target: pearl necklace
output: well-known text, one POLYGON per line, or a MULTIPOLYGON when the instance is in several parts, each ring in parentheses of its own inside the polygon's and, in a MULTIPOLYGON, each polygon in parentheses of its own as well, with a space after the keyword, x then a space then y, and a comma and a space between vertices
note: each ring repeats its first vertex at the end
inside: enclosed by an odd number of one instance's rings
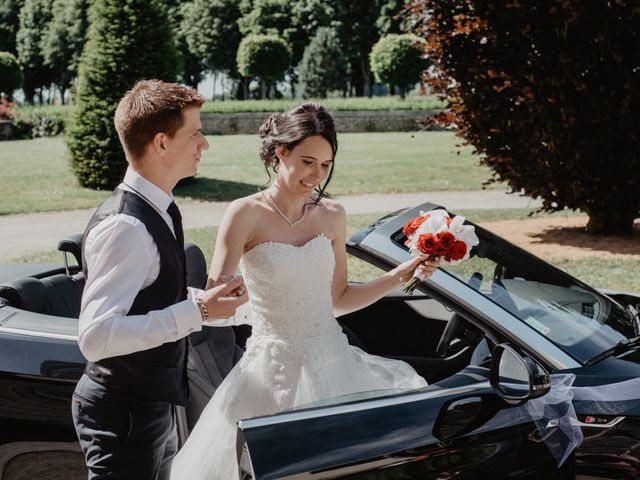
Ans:
POLYGON ((263 190, 263 196, 272 207, 277 214, 291 227, 293 227, 301 222, 305 219, 307 210, 307 206, 306 203, 303 207, 303 212, 301 217, 297 220, 293 221, 283 213, 276 203, 269 191, 266 191, 266 195, 263 190))

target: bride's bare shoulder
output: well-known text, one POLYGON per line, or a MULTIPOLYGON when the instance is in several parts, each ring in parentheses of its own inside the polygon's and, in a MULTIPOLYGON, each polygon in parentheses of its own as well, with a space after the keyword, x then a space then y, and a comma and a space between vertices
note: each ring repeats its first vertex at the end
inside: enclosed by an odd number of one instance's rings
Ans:
POLYGON ((235 217, 233 218, 241 218, 244 220, 250 220, 263 214, 264 212, 264 199, 261 192, 254 194, 236 199, 231 202, 230 203, 225 214, 235 217))
POLYGON ((340 218, 346 215, 344 207, 338 202, 334 200, 326 198, 323 198, 319 203, 324 213, 329 216, 334 217, 340 218))
POLYGON ((327 224, 333 225, 337 228, 343 228, 343 226, 346 221, 346 212, 343 206, 337 201, 330 199, 324 198, 319 202, 320 212, 323 217, 324 217, 327 224))

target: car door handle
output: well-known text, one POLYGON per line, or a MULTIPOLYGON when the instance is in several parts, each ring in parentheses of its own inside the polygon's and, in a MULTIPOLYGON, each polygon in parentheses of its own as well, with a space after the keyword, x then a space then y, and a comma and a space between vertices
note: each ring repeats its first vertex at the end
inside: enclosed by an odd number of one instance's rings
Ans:
POLYGON ((545 427, 543 432, 537 428, 528 435, 528 439, 536 443, 541 443, 547 440, 558 428, 558 419, 553 419, 548 421, 545 427))

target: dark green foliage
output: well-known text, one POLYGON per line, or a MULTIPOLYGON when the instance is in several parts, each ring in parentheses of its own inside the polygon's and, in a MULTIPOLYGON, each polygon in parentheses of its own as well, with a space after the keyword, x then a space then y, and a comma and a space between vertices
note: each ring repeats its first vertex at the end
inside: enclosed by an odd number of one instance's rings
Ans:
POLYGON ((241 40, 237 53, 237 64, 239 73, 246 77, 260 79, 264 90, 265 87, 283 78, 285 72, 290 65, 291 59, 291 52, 287 44, 280 38, 274 35, 261 35, 251 34, 241 40))
POLYGON ((175 81, 179 66, 178 57, 171 27, 164 4, 158 0, 96 0, 90 8, 91 23, 86 47, 81 58, 77 88, 76 105, 66 141, 72 153, 72 167, 82 186, 97 189, 112 189, 122 180, 126 165, 125 156, 118 139, 113 122, 115 109, 121 97, 137 80, 155 78, 167 81, 175 81))
POLYGON ((237 76, 236 61, 236 54, 241 38, 238 22, 240 12, 237 0, 193 0, 183 5, 183 18, 181 22, 181 29, 190 52, 202 62, 210 71, 223 71, 233 76, 237 76))
POLYGON ((187 31, 182 28, 185 14, 192 2, 188 0, 171 0, 165 2, 168 9, 168 14, 180 59, 180 66, 179 81, 195 89, 203 78, 206 67, 201 58, 190 50, 186 38, 187 31))
MULTIPOLYGON (((24 93, 28 103, 33 103, 36 91, 50 85, 54 78, 53 70, 45 64, 41 46, 44 33, 52 17, 51 8, 53 0, 26 0, 19 14, 20 24, 17 36, 17 44, 18 58, 23 68, 24 80, 24 93)), ((40 100, 42 104, 42 94, 40 100)))
POLYGON ((348 79, 347 64, 336 30, 325 27, 320 27, 306 49, 299 68, 299 82, 305 98, 325 98, 330 91, 336 90, 345 91, 348 79))
POLYGON ((66 91, 70 86, 72 79, 77 76, 78 63, 84 46, 86 33, 88 26, 88 0, 53 0, 52 9, 52 18, 46 28, 41 40, 41 48, 45 66, 50 67, 54 72, 54 81, 59 87, 62 100, 66 91))
POLYGON ((379 0, 368 2, 335 2, 335 21, 337 22, 339 35, 349 64, 351 77, 350 81, 356 96, 372 95, 373 77, 370 66, 369 57, 370 50, 380 37, 380 33, 376 23, 380 15, 380 9, 385 2, 379 0))
POLYGON ((419 81, 421 72, 428 66, 428 62, 423 58, 419 45, 421 40, 413 34, 390 34, 381 38, 374 46, 370 55, 371 67, 379 81, 393 87, 399 87, 401 98, 405 98, 406 89, 419 81))
POLYGON ((387 0, 382 2, 380 9, 380 15, 376 21, 376 25, 381 35, 386 35, 394 33, 402 33, 407 30, 408 26, 407 18, 404 14, 406 0, 387 0))
POLYGON ((514 191, 522 191, 532 197, 542 197, 545 211, 556 211, 566 208, 582 210, 589 215, 588 231, 595 233, 628 233, 640 212, 640 60, 640 12, 637 1, 578 0, 529 2, 526 6, 516 1, 440 0, 417 0, 411 5, 418 34, 427 40, 426 51, 435 66, 427 74, 428 83, 449 101, 449 109, 436 119, 455 126, 460 136, 473 146, 494 173, 493 180, 506 181, 514 191))
POLYGON ((23 80, 22 69, 15 56, 8 52, 0 51, 0 96, 4 96, 11 100, 13 92, 21 86, 23 80))
POLYGON ((0 51, 7 51, 17 56, 16 37, 19 27, 19 12, 25 0, 0 0, 0 51))

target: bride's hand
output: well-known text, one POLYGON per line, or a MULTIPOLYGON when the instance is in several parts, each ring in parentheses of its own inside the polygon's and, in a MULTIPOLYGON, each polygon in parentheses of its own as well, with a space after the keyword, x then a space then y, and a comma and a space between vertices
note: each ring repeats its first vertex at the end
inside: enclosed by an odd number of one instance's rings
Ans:
POLYGON ((399 265, 387 273, 395 278, 401 283, 403 284, 409 281, 414 275, 414 273, 420 276, 424 276, 425 278, 430 277, 440 264, 440 259, 434 260, 430 259, 425 255, 419 255, 399 265))
POLYGON ((246 287, 243 280, 241 276, 225 275, 220 275, 218 278, 214 279, 211 277, 209 277, 207 282, 206 289, 209 289, 227 283, 235 278, 239 279, 241 283, 239 287, 238 287, 228 294, 228 296, 243 296, 246 292, 246 287))

